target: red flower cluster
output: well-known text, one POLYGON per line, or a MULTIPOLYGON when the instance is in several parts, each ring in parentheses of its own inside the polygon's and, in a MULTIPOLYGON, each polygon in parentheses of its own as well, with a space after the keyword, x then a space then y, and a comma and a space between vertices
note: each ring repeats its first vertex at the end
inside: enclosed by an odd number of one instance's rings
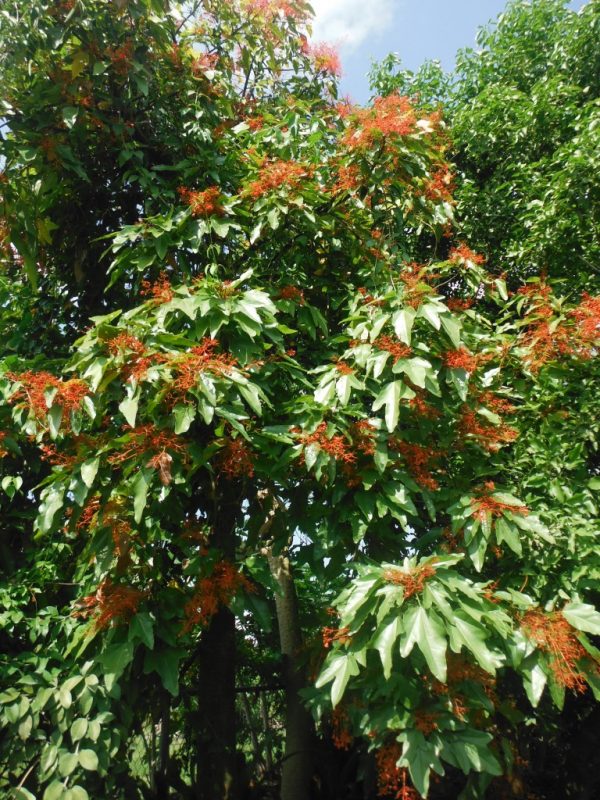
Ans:
POLYGON ((349 634, 349 627, 344 627, 339 629, 332 627, 323 627, 322 632, 323 648, 328 649, 331 647, 332 643, 337 641, 344 644, 352 640, 349 634))
POLYGON ((395 94, 391 94, 386 97, 380 97, 375 100, 372 108, 364 109, 357 109, 352 118, 351 123, 343 138, 343 142, 350 148, 367 149, 383 138, 407 136, 415 130, 416 117, 410 101, 407 97, 395 94))
POLYGON ((157 429, 153 424, 149 423, 128 430, 128 440, 122 451, 114 453, 109 458, 109 463, 116 465, 121 464, 132 458, 139 458, 146 455, 153 454, 147 465, 158 469, 160 465, 158 458, 161 454, 169 455, 167 451, 182 454, 186 453, 186 445, 173 431, 157 429))
POLYGON ((399 276, 404 286, 403 299, 404 303, 414 308, 418 308, 422 303, 425 297, 433 293, 433 289, 428 283, 435 278, 436 274, 428 272, 426 266, 412 262, 405 265, 399 276))
POLYGON ((334 710, 332 714, 332 738, 335 749, 349 750, 354 740, 349 727, 349 719, 347 713, 339 704, 334 710))
POLYGON ((213 53, 203 53, 192 61, 192 71, 194 75, 205 72, 215 70, 216 67, 219 61, 219 54, 215 52, 213 53))
POLYGON ((302 290, 295 286, 283 286, 279 292, 279 299, 291 301, 296 303, 299 305, 303 305, 305 302, 304 294, 302 290))
POLYGON ((330 438, 327 437, 327 423, 322 422, 313 433, 301 433, 301 440, 305 446, 312 444, 318 444, 321 449, 331 457, 336 460, 348 464, 352 464, 356 462, 356 454, 350 450, 347 442, 343 436, 338 433, 330 438))
POLYGON ((380 747, 376 754, 376 760, 378 791, 378 797, 391 797, 397 800, 420 800, 420 796, 416 790, 407 785, 407 770, 396 765, 402 754, 402 750, 397 741, 380 747))
POLYGON ((169 391, 169 402, 174 404, 183 398, 187 392, 197 386, 200 373, 205 372, 210 372, 217 375, 229 374, 238 362, 232 355, 225 353, 216 353, 219 343, 216 339, 204 338, 199 345, 192 348, 189 352, 175 358, 171 363, 175 376, 169 391))
POLYGON ((134 336, 126 333, 122 333, 107 342, 110 353, 115 356, 127 351, 131 354, 128 358, 123 368, 123 375, 126 380, 139 381, 144 378, 149 368, 155 363, 159 363, 164 362, 165 358, 163 355, 156 353, 151 356, 145 355, 146 351, 144 344, 134 336))
POLYGON ((600 296, 593 297, 584 292, 580 305, 571 311, 569 316, 577 322, 577 334, 579 341, 583 344, 596 344, 600 339, 600 296))
POLYGON ((192 597, 184 606, 185 621, 180 635, 187 633, 197 624, 205 628, 221 607, 228 605, 232 598, 241 590, 248 592, 254 592, 254 587, 247 578, 236 569, 235 565, 228 561, 222 560, 215 564, 211 574, 199 581, 192 597))
POLYGON ((389 448, 401 454, 407 464, 409 471, 419 485, 431 491, 436 491, 439 487, 439 483, 433 476, 431 471, 432 467, 431 462, 441 455, 439 451, 435 451, 423 446, 394 438, 389 439, 389 448))
POLYGON ((353 368, 343 360, 338 360, 335 364, 336 369, 343 375, 350 375, 354 374, 353 368))
POLYGON ((357 290, 360 295, 362 295, 364 303, 369 305, 373 307, 382 307, 386 302, 382 299, 376 299, 369 293, 365 287, 359 287, 357 290))
POLYGON ((227 439, 223 445, 217 456, 215 465, 218 473, 222 475, 229 480, 242 477, 253 477, 254 473, 254 462, 252 452, 243 439, 239 438, 233 439, 227 439))
POLYGON ((265 194, 278 188, 285 186, 292 190, 298 189, 303 180, 310 177, 313 171, 311 167, 292 161, 277 160, 266 164, 260 169, 257 179, 249 184, 246 189, 246 193, 256 200, 265 194))
POLYGON ((428 736, 438 729, 439 713, 433 712, 427 712, 418 708, 414 715, 415 718, 414 723, 414 727, 421 732, 424 736, 428 736))
POLYGON ((153 299, 158 304, 163 304, 169 302, 173 299, 173 291, 169 279, 165 272, 162 272, 157 281, 153 282, 146 280, 142 281, 141 286, 140 294, 153 299))
MULTIPOLYGON (((46 416, 48 409, 45 397, 45 393, 50 390, 56 390, 51 404, 62 407, 64 414, 68 417, 69 413, 80 408, 83 398, 89 394, 89 387, 83 380, 73 379, 64 382, 47 372, 26 371, 22 373, 7 372, 7 377, 11 380, 22 384, 8 401, 12 404, 19 402, 23 405, 28 405, 38 419, 46 416)), ((64 422, 68 425, 68 419, 64 422)))
POLYGON ((502 445, 511 443, 518 437, 519 433, 516 429, 511 427, 504 423, 498 425, 494 425, 490 423, 468 407, 464 407, 460 419, 458 429, 461 436, 469 436, 474 438, 486 449, 492 452, 499 450, 502 445))
POLYGON ((400 359, 404 359, 411 355, 412 351, 410 347, 395 339, 389 336, 380 336, 372 343, 377 349, 388 352, 393 356, 394 364, 396 364, 400 359))
POLYGON ((6 438, 7 437, 7 433, 3 431, 0 431, 0 458, 2 458, 8 455, 8 450, 4 447, 3 442, 6 438))
POLYGON ((115 48, 110 48, 105 51, 105 55, 111 62, 116 73, 122 76, 127 75, 130 69, 133 58, 134 48, 132 40, 129 40, 115 48))
POLYGON ((337 171, 337 180, 332 187, 332 192, 335 193, 343 191, 354 191, 360 184, 360 172, 357 166, 353 165, 341 165, 337 171))
POLYGON ((466 348, 460 347, 459 349, 447 351, 442 354, 442 360, 445 367, 455 369, 463 369, 469 373, 474 372, 477 368, 480 360, 479 356, 471 354, 466 348))
POLYGON ((448 166, 438 169, 432 173, 431 179, 425 184, 424 194, 427 199, 434 202, 447 201, 452 201, 452 194, 455 188, 454 177, 448 166))
POLYGON ((107 341, 108 348, 111 355, 115 356, 124 351, 129 351, 141 357, 145 351, 145 345, 136 337, 130 334, 124 332, 107 341))
POLYGON ((451 248, 449 255, 449 261, 458 265, 467 265, 467 262, 477 265, 481 265, 485 263, 485 257, 472 251, 465 243, 460 243, 459 246, 451 248))
POLYGON ((546 612, 537 608, 526 612, 523 616, 521 622, 522 628, 530 640, 535 643, 537 647, 548 655, 550 668, 557 683, 561 686, 582 694, 586 689, 585 676, 579 668, 578 663, 587 658, 587 652, 577 638, 576 632, 560 612, 546 612))
POLYGON ((415 397, 409 401, 409 407, 418 415, 427 419, 435 419, 441 417, 441 412, 434 406, 427 402, 424 391, 419 389, 413 389, 415 392, 415 397))
POLYGON ((463 311, 467 310, 473 306, 474 302, 474 298, 449 298, 446 300, 446 304, 449 310, 454 311, 463 311))
POLYGON ((113 584, 107 577, 100 585, 95 593, 80 599, 77 603, 78 609, 74 612, 75 616, 89 617, 95 615, 94 626, 96 630, 106 629, 115 620, 121 620, 126 621, 136 614, 141 600, 145 597, 146 593, 129 586, 113 584))
POLYGON ((209 216, 223 214, 223 209, 220 203, 221 196, 221 192, 218 186, 212 186, 203 191, 193 191, 184 187, 179 187, 177 191, 181 198, 190 208, 193 217, 209 216))
POLYGON ((435 574, 435 568, 430 564, 425 564, 416 567, 409 572, 404 572, 398 569, 391 568, 384 570, 382 577, 386 581, 393 584, 403 586, 404 590, 404 599, 406 600, 415 594, 419 594, 423 591, 426 581, 435 574))
POLYGON ((350 430, 350 435, 355 449, 366 456, 372 456, 375 452, 375 443, 374 438, 376 430, 368 420, 359 420, 351 425, 350 430))
POLYGON ((514 514, 519 514, 525 516, 529 513, 529 509, 525 506, 517 506, 506 503, 492 495, 495 490, 495 484, 491 481, 487 481, 483 487, 476 492, 476 496, 471 499, 472 516, 477 519, 481 520, 485 520, 488 512, 494 517, 498 517, 503 515, 507 511, 514 514))
POLYGON ((326 43, 320 43, 310 47, 309 54, 312 58, 315 69, 319 72, 323 72, 333 76, 341 77, 342 71, 341 61, 339 55, 334 47, 326 43))

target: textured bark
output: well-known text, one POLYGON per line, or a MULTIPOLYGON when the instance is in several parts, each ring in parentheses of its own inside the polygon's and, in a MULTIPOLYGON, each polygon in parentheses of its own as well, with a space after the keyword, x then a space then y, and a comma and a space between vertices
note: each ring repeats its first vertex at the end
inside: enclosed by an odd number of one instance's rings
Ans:
POLYGON ((283 664, 283 673, 286 698, 286 717, 285 721, 286 735, 285 753, 282 766, 281 800, 309 800, 313 769, 314 728, 311 716, 305 708, 298 691, 305 687, 305 677, 298 658, 302 645, 302 637, 299 621, 297 597, 287 554, 274 555, 271 548, 265 548, 271 573, 279 585, 281 594, 275 597, 276 607, 283 664))
MULTIPOLYGON (((195 794, 198 800, 236 800, 239 796, 236 749, 235 681, 236 673, 235 619, 230 609, 224 607, 217 612, 203 633, 198 655, 198 696, 199 708, 198 731, 198 767, 195 794)), ((236 519, 239 512, 239 500, 235 485, 217 486, 214 525, 211 544, 219 549, 225 559, 234 561, 236 548, 235 529, 236 519)))

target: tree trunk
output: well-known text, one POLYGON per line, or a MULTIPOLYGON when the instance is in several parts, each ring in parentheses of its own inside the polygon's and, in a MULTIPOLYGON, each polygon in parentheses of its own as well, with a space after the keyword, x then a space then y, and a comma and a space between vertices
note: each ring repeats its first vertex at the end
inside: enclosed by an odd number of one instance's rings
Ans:
POLYGON ((270 546, 265 549, 271 573, 277 582, 281 593, 275 596, 276 607, 283 663, 283 675, 286 697, 286 717, 285 722, 286 734, 285 753, 282 765, 281 800, 309 800, 313 771, 314 728, 312 718, 302 702, 299 692, 305 685, 305 677, 299 663, 299 655, 302 645, 302 637, 299 621, 297 597, 287 554, 274 555, 270 546))
MULTIPOLYGON (((236 742, 235 685, 236 672, 235 617, 227 607, 222 607, 217 612, 202 635, 198 658, 198 699, 199 703, 198 746, 198 767, 195 794, 198 800, 237 800, 239 793, 237 769, 236 742)), ((239 494, 234 484, 216 486, 215 519, 211 545, 218 548, 223 558, 234 562, 236 548, 235 525, 239 507, 239 494)))

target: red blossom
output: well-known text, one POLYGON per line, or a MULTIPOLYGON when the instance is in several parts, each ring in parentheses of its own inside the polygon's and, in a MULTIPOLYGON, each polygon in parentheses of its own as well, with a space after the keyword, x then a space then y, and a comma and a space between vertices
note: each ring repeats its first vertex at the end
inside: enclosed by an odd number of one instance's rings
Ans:
POLYGON ((173 292, 170 281, 166 273, 162 272, 157 281, 153 282, 146 280, 142 281, 141 286, 140 294, 153 299, 158 304, 163 304, 169 302, 173 299, 173 292))
POLYGON ((464 347, 457 348, 459 349, 447 351, 442 354, 442 360, 445 367, 455 369, 463 369, 469 373, 474 372, 477 368, 480 360, 478 356, 471 353, 464 347))
POLYGON ((277 160, 268 163, 261 167, 258 177, 246 187, 246 193, 256 200, 267 193, 284 186, 291 190, 295 190, 299 188, 304 179, 309 178, 313 171, 312 167, 292 161, 277 160))
POLYGON ((329 439, 327 435, 327 424, 323 421, 313 433, 301 433, 300 438, 305 447, 311 444, 315 444, 319 445, 320 449, 336 460, 349 464, 354 464, 357 458, 355 453, 351 451, 348 443, 342 435, 336 434, 329 439))
POLYGON ((483 521, 487 518, 488 512, 493 517, 500 517, 507 511, 513 514, 517 514, 525 516, 529 514, 529 510, 526 506, 512 505, 501 500, 493 495, 495 489, 495 485, 492 481, 488 481, 476 492, 476 496, 471 499, 472 516, 476 519, 483 521))
POLYGON ((340 642, 340 644, 345 644, 352 640, 349 634, 349 628, 347 627, 340 628, 328 627, 324 627, 322 630, 323 647, 328 650, 334 642, 340 642))
POLYGON ((426 581, 435 575, 435 568, 430 564, 425 564, 413 568, 410 572, 405 572, 395 568, 384 569, 382 576, 384 580, 395 585, 401 585, 404 589, 404 599, 408 599, 415 594, 419 594, 423 591, 426 581))
POLYGON ((511 427, 504 423, 497 425, 490 423, 474 411, 465 406, 462 411, 458 427, 459 433, 463 436, 469 436, 475 439, 486 449, 493 452, 499 450, 502 444, 508 444, 514 441, 518 437, 519 433, 516 429, 511 427))
MULTIPOLYGON (((10 404, 18 403, 29 406, 37 418, 44 418, 48 411, 45 394, 49 391, 55 390, 52 405, 61 407, 66 417, 73 411, 79 409, 84 398, 89 395, 89 387, 84 381, 77 379, 63 381, 44 371, 39 372, 27 371, 21 373, 8 372, 7 377, 11 380, 22 384, 9 399, 10 404)), ((64 424, 69 424, 67 419, 64 424)))
POLYGON ((350 119, 350 124, 343 138, 344 145, 354 149, 367 149, 381 139, 406 136, 414 132, 415 128, 416 118, 412 105, 408 97, 391 94, 385 97, 380 97, 375 100, 372 108, 356 110, 350 119))
POLYGON ((407 464, 409 471, 419 485, 431 491, 436 491, 439 487, 439 483, 433 476, 431 470, 431 462, 441 455, 440 451, 436 451, 423 446, 394 438, 391 438, 389 442, 389 448, 401 454, 407 464))
POLYGON ((454 177, 449 168, 446 166, 438 169, 433 172, 431 178, 425 183, 424 194, 427 199, 436 202, 445 201, 450 202, 452 199, 452 194, 455 188, 454 177))
POLYGON ((184 399, 186 394, 198 384, 200 373, 207 372, 217 375, 225 375, 231 373, 237 364, 237 360, 231 354, 214 352, 219 348, 219 343, 216 339, 204 338, 199 345, 194 346, 190 351, 174 358, 171 362, 171 367, 175 376, 169 389, 168 400, 172 405, 184 399))
POLYGON ((184 187, 179 187, 177 191, 182 199, 190 208, 193 217, 219 215, 223 213, 223 208, 220 203, 221 193, 219 186, 212 186, 203 191, 193 191, 184 187))
POLYGON ((391 797, 397 800, 420 800, 420 796, 416 790, 407 785, 407 769, 396 766, 402 754, 402 748, 396 741, 383 746, 377 750, 376 757, 377 780, 378 786, 378 797, 391 797))
POLYGON ((228 605, 232 598, 241 590, 248 592, 254 592, 254 587, 246 577, 236 569, 235 565, 228 561, 222 560, 215 564, 210 575, 199 580, 193 595, 184 607, 185 621, 180 635, 187 633, 197 625, 205 628, 221 607, 228 605))
POLYGON ((216 458, 215 467, 218 473, 222 475, 228 480, 245 477, 253 478, 254 472, 254 458, 250 448, 241 437, 234 439, 226 439, 216 458))
POLYGON ((296 303, 299 305, 303 305, 305 302, 304 294, 302 290, 295 286, 285 286, 280 289, 278 297, 281 299, 291 301, 296 303))
POLYGON ((77 603, 78 609, 74 612, 74 616, 94 617, 94 626, 96 630, 106 629, 114 620, 126 621, 136 614, 141 600, 145 597, 146 593, 129 586, 113 584, 107 577, 100 585, 95 593, 80 599, 77 603))
POLYGON ((340 165, 337 170, 337 180, 333 185, 331 191, 335 193, 343 191, 352 191, 359 187, 360 183, 360 169, 355 165, 340 165))
POLYGON ((578 663, 587 658, 587 652, 577 638, 577 632, 569 623, 560 611, 546 612, 537 608, 526 612, 521 619, 522 629, 528 637, 537 647, 548 655, 550 668, 557 683, 561 686, 582 694, 586 689, 585 676, 579 667, 578 663))
POLYGON ((340 57, 336 50, 332 45, 325 43, 319 43, 310 47, 309 54, 312 58, 315 68, 319 72, 324 72, 330 75, 340 77, 342 73, 342 67, 340 57))
POLYGON ((160 465, 157 457, 164 453, 170 455, 169 451, 176 454, 184 455, 186 451, 186 444, 173 432, 165 429, 161 430, 150 423, 127 429, 128 438, 122 449, 112 454, 108 460, 110 464, 118 465, 133 458, 139 458, 150 456, 150 460, 147 465, 159 470, 160 465))
POLYGON ((332 740, 335 748, 341 750, 349 750, 354 740, 350 731, 348 714, 339 704, 334 710, 332 714, 332 740))
POLYGON ((388 352, 393 356, 394 364, 395 364, 401 359, 409 357, 412 352, 410 346, 404 344, 398 340, 396 340, 389 336, 380 336, 372 343, 377 349, 388 352))
POLYGON ((466 243, 461 243, 456 247, 451 248, 449 255, 449 261, 458 265, 468 265, 468 262, 477 265, 481 265, 485 263, 485 257, 472 251, 466 243))
POLYGON ((3 443, 7 436, 7 433, 4 431, 0 431, 0 458, 4 458, 8 453, 9 451, 4 447, 3 443))

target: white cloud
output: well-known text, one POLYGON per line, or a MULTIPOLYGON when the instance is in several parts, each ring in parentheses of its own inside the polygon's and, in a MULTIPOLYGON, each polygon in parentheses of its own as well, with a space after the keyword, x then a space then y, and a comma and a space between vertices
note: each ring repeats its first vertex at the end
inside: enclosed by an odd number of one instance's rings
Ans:
POLYGON ((384 31, 392 21, 393 7, 399 0, 310 0, 315 12, 315 19, 313 25, 313 39, 317 41, 327 41, 348 50, 354 49, 369 37, 376 36, 384 31))

